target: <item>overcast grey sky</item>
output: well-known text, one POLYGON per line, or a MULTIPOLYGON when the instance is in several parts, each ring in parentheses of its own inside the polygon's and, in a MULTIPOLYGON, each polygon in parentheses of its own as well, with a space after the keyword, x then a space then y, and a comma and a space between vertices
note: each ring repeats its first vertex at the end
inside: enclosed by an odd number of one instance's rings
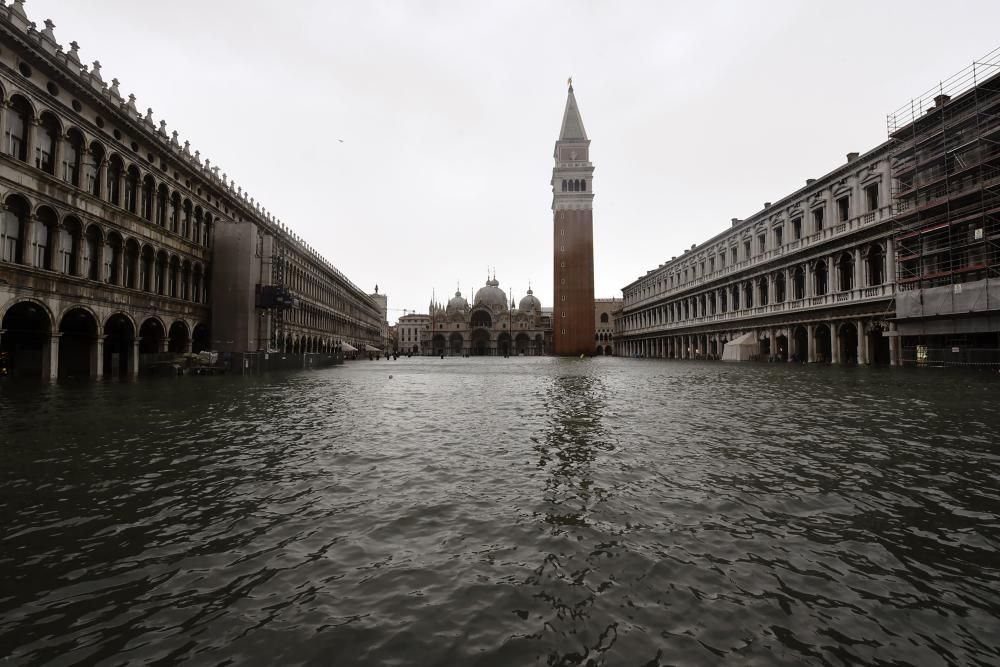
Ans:
POLYGON ((743 218, 842 163, 847 152, 872 149, 886 138, 885 115, 1000 44, 1000 2, 685 2, 326 2, 242 0, 174 0, 170 2, 29 0, 25 7, 32 21, 54 20, 59 43, 80 42, 83 61, 101 60, 105 79, 119 78, 123 94, 133 93, 161 119, 336 264, 359 286, 389 293, 390 323, 406 308, 425 312, 433 287, 444 302, 459 281, 466 297, 486 281, 487 267, 495 267, 498 280, 519 299, 530 283, 546 307, 552 300, 550 180, 553 148, 565 102, 567 77, 572 74, 595 165, 595 252, 597 296, 621 296, 620 288, 653 266, 726 228, 731 217, 743 218))

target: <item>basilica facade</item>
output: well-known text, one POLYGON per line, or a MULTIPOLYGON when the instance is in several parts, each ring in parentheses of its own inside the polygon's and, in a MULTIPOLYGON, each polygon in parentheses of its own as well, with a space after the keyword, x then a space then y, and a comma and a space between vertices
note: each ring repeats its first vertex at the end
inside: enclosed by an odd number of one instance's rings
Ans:
POLYGON ((432 301, 429 308, 429 326, 420 331, 420 349, 422 354, 440 356, 535 356, 550 353, 552 348, 551 309, 543 309, 540 302, 530 288, 517 306, 500 287, 499 281, 493 277, 476 292, 471 305, 458 289, 446 305, 432 301))

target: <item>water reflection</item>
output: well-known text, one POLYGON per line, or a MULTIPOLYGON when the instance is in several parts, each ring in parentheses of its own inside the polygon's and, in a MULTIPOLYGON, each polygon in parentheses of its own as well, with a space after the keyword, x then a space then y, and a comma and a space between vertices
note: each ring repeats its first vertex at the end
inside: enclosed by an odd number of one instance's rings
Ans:
POLYGON ((264 378, 183 378, 152 382, 22 386, 0 383, 0 647, 10 663, 453 664, 993 664, 1000 650, 1000 595, 996 557, 1000 542, 1000 408, 997 376, 717 364, 535 359, 404 359, 264 378))
POLYGON ((544 495, 548 509, 543 517, 546 522, 555 526, 585 526, 594 506, 606 500, 608 491, 595 478, 593 466, 599 452, 611 451, 613 447, 609 441, 609 435, 603 424, 605 388, 599 379, 587 374, 566 374, 552 377, 545 396, 544 408, 549 421, 543 437, 535 440, 535 449, 538 454, 537 466, 547 474, 544 495))

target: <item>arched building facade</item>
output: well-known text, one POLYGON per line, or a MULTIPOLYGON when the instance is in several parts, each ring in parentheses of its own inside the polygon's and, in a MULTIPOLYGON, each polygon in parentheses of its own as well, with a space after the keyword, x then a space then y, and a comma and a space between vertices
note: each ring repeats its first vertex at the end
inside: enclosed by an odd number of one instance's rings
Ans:
POLYGON ((21 1, 0 6, 0 374, 49 378, 138 374, 144 363, 161 354, 210 349, 238 352, 272 349, 331 350, 338 340, 378 340, 380 313, 366 294, 272 216, 174 132, 168 134, 165 121, 154 122, 152 108, 140 113, 133 96, 121 95, 118 80, 104 81, 99 62, 83 65, 75 42, 65 49, 56 41, 51 20, 39 31, 26 15, 21 1), (259 286, 287 280, 294 307, 283 309, 276 327, 273 309, 262 309, 255 297, 259 286), (260 335, 236 337, 241 326, 260 335), (277 259, 262 254, 265 243, 277 259), (256 263, 262 274, 246 271, 256 263))
POLYGON ((430 303, 429 327, 420 331, 420 347, 422 354, 441 356, 535 356, 551 353, 552 335, 551 312, 543 309, 540 302, 530 288, 516 307, 499 285, 499 281, 493 278, 477 291, 471 305, 458 290, 446 305, 430 303))

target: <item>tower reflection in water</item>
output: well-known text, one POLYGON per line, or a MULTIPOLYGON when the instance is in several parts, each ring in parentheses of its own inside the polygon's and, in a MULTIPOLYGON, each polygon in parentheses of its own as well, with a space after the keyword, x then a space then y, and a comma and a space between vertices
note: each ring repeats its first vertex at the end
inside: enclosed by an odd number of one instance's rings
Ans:
POLYGON ((612 494, 602 475, 602 458, 616 449, 603 422, 606 411, 607 388, 600 379, 573 369, 553 377, 544 397, 544 409, 548 423, 544 433, 534 442, 538 469, 545 472, 541 501, 535 516, 544 528, 540 535, 538 556, 542 560, 523 584, 535 589, 533 597, 539 605, 533 611, 544 624, 533 637, 548 643, 553 651, 549 656, 549 664, 574 664, 598 657, 611 649, 617 638, 617 620, 595 609, 601 594, 612 587, 614 578, 606 563, 619 549, 612 511, 607 506, 612 494), (566 654, 567 641, 577 649, 566 654))

